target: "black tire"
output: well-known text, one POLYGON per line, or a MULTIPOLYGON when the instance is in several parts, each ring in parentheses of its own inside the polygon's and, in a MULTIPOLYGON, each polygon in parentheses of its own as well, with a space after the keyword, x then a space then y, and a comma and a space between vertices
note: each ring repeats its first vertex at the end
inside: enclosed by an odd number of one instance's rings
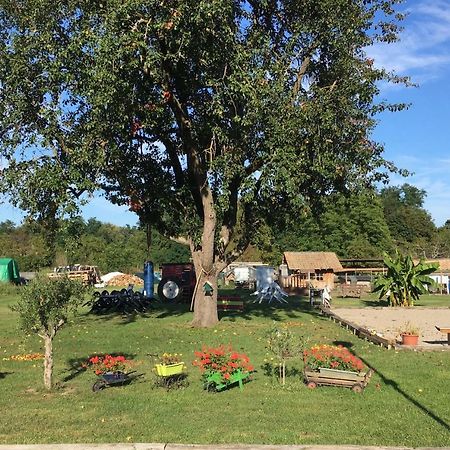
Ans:
POLYGON ((174 302, 180 301, 182 299, 183 291, 183 287, 179 279, 175 277, 167 277, 160 280, 158 287, 158 296, 161 301, 174 302))
POLYGON ((205 385, 205 389, 209 392, 214 393, 218 392, 217 391, 216 383, 214 382, 207 382, 205 385))
POLYGON ((97 380, 93 385, 92 388, 93 392, 97 392, 105 388, 106 386, 106 385, 105 381, 101 380, 97 380))

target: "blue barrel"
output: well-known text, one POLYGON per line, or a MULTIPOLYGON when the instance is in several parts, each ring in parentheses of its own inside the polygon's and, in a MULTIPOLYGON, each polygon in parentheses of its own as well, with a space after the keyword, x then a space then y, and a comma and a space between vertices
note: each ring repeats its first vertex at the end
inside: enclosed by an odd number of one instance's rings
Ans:
POLYGON ((153 263, 150 261, 146 261, 144 264, 144 289, 143 294, 148 298, 153 298, 154 288, 154 270, 153 263))

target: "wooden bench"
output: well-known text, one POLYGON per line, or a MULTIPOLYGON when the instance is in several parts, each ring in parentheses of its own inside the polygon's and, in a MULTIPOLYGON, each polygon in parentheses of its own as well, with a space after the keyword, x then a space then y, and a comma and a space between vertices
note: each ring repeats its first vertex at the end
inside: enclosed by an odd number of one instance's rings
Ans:
POLYGON ((218 311, 228 311, 243 312, 244 308, 244 303, 242 299, 240 297, 236 296, 219 296, 217 302, 217 307, 218 311))
POLYGON ((447 334, 447 337, 448 345, 450 345, 450 327, 441 327, 435 326, 436 329, 442 333, 447 334))

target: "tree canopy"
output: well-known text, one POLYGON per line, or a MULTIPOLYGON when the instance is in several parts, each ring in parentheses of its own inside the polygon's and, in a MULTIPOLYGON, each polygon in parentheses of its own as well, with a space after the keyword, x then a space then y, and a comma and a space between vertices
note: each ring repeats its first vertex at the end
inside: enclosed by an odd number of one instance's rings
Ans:
MULTIPOLYGON (((376 113, 386 109, 397 110, 406 105, 374 104, 379 81, 405 82, 375 65, 364 50, 373 43, 396 41, 400 16, 393 7, 401 0, 266 0, 262 1, 188 0, 68 0, 56 3, 49 0, 24 0, 20 2, 3 2, 0 12, 0 120, 1 152, 8 164, 2 173, 2 189, 12 194, 12 202, 45 223, 49 231, 55 227, 55 216, 74 213, 77 205, 101 188, 112 202, 129 204, 144 223, 151 224, 168 235, 185 237, 189 243, 200 286, 208 280, 215 288, 217 273, 244 250, 261 225, 306 211, 325 195, 353 189, 386 178, 386 170, 395 168, 382 157, 383 148, 371 139, 376 113)), ((197 290, 193 323, 206 327, 217 321, 215 292, 212 301, 197 290)))

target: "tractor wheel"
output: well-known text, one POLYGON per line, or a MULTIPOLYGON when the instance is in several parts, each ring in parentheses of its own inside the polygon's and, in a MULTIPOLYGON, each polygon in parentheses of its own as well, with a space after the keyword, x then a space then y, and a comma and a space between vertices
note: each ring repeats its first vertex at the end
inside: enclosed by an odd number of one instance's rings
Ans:
POLYGON ((183 292, 183 288, 181 283, 179 279, 175 277, 168 277, 163 279, 159 282, 158 289, 158 296, 161 301, 168 301, 173 302, 181 300, 183 292))

